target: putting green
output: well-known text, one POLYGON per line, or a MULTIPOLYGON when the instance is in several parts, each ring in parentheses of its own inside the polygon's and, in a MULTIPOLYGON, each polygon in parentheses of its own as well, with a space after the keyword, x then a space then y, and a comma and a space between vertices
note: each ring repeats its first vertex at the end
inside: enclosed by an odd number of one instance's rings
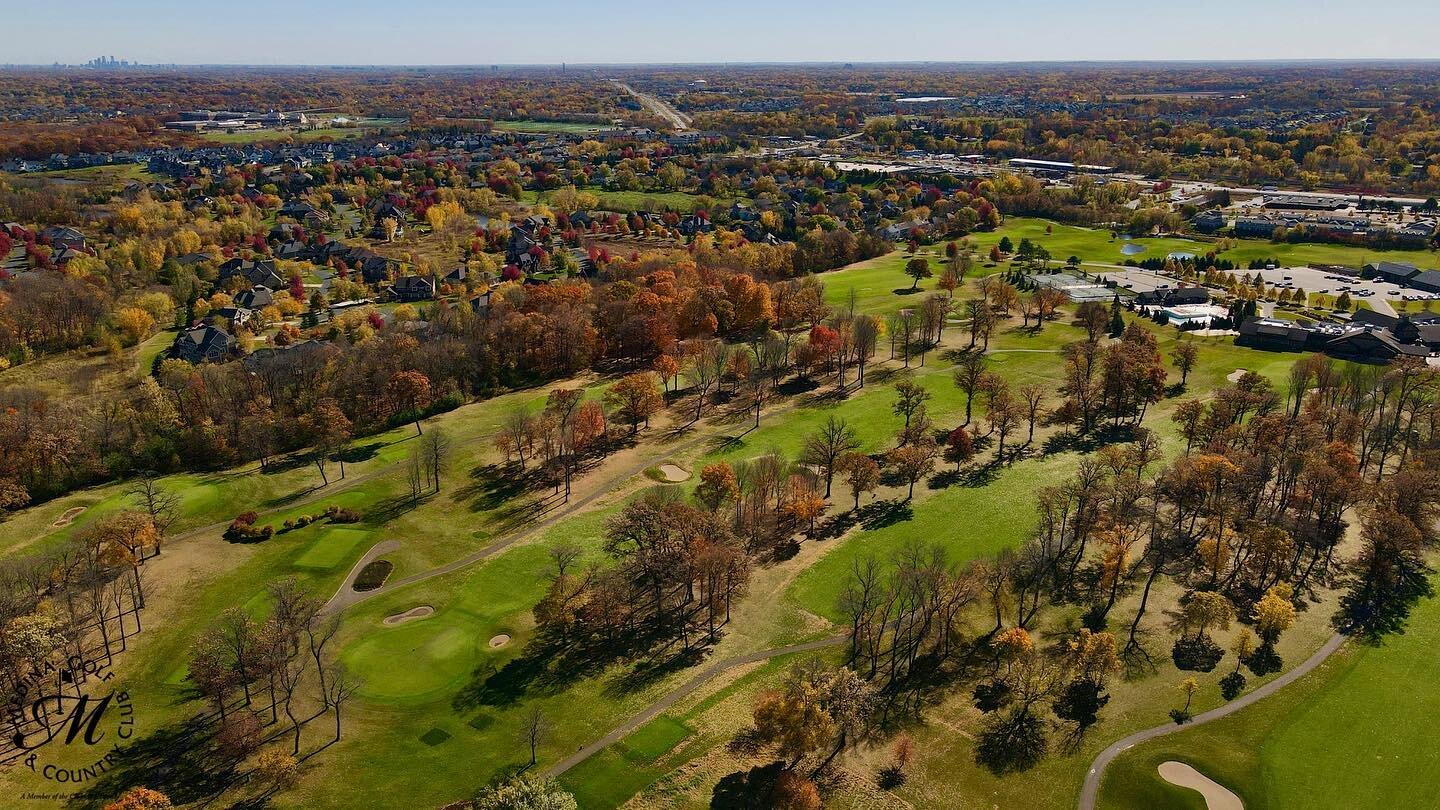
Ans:
POLYGON ((371 530, 340 528, 326 528, 294 562, 295 567, 311 569, 328 570, 352 559, 354 551, 374 534, 371 530))
POLYGON ((480 625, 459 611, 442 611, 429 620, 388 627, 377 627, 342 653, 345 664, 363 680, 362 695, 381 700, 413 700, 447 695, 464 682, 474 668, 484 639, 480 625))

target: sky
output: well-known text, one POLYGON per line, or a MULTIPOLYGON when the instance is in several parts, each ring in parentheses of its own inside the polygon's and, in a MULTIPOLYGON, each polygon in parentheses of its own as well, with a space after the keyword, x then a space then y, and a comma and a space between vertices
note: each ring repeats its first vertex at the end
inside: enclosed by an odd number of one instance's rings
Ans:
POLYGON ((1440 58, 1440 0, 1201 0, 1197 2, 1120 2, 1116 0, 866 0, 713 0, 709 2, 617 2, 613 0, 460 1, 456 0, 62 0, 52 3, 0 0, 0 17, 8 34, 0 38, 0 64, 78 64, 100 55, 149 64, 350 65, 628 64, 636 63, 1158 60, 1392 59, 1440 58))

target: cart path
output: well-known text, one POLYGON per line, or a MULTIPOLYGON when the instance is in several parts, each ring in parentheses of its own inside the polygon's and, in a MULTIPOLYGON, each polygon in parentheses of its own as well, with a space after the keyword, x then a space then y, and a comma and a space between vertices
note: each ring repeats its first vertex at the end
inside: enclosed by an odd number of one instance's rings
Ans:
POLYGON ((665 711, 715 677, 730 669, 743 665, 792 654, 817 650, 843 643, 849 638, 845 634, 726 658, 710 665, 682 685, 672 690, 640 712, 607 734, 545 770, 543 776, 547 778, 556 777, 612 744, 616 742, 665 711))
POLYGON ((1078 804, 1079 810, 1094 810, 1105 770, 1118 755, 1138 744, 1228 716, 1269 696, 1311 672, 1343 645, 1346 637, 1338 633, 1333 636, 1303 663, 1251 692, 1221 706, 1198 715, 1183 726, 1172 723, 1134 733, 1110 745, 1096 757, 1087 773, 1078 804))

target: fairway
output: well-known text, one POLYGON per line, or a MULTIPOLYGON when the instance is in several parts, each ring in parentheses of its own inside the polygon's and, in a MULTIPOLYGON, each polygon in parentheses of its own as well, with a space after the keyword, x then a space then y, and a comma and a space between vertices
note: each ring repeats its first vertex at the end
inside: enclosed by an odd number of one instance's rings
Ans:
POLYGON ((1279 810, 1296 807, 1371 810, 1413 806, 1416 796, 1440 796, 1440 752, 1434 745, 1433 729, 1425 719, 1440 714, 1440 660, 1434 653, 1440 643, 1440 600, 1430 598, 1417 607, 1405 634, 1389 637, 1377 648, 1351 642, 1312 674, 1267 700, 1225 719, 1140 746, 1117 759, 1108 770, 1098 805, 1109 810, 1138 810, 1160 806, 1181 790, 1162 783, 1155 774, 1156 765, 1170 758, 1183 761, 1238 793, 1249 810, 1279 810))

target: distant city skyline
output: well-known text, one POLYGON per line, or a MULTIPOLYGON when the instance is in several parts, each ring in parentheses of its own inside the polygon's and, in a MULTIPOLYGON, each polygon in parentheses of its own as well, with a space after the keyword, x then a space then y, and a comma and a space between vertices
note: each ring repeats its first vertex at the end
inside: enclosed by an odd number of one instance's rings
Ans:
MULTIPOLYGON (((63 4, 64 36, 9 36, 0 61, 9 64, 83 64, 102 54, 133 63, 195 65, 421 65, 676 64, 854 62, 1228 61, 1235 60, 1363 59, 1394 60, 1440 58, 1440 4, 1432 0, 1383 0, 1363 5, 1329 0, 1215 0, 1199 6, 1144 6, 1111 0, 1079 4, 1048 0, 1022 0, 985 7, 944 0, 915 0, 903 6, 850 0, 813 4, 741 0, 668 10, 559 0, 533 5, 414 0, 403 5, 359 0, 340 6, 281 0, 244 0, 238 3, 195 3, 178 0, 76 0, 63 4)), ((9 31, 54 31, 56 7, 0 0, 9 31)))

